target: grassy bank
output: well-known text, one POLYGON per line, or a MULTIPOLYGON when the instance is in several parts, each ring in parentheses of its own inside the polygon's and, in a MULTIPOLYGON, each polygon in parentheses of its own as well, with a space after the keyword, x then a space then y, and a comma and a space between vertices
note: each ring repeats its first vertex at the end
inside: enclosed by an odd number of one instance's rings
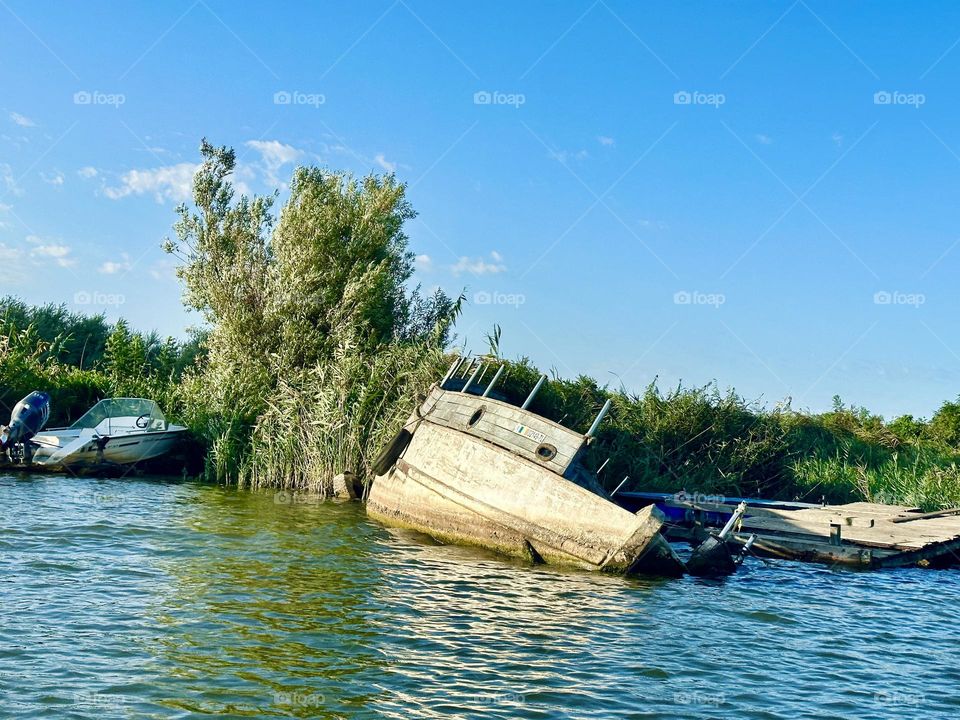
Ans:
MULTIPOLYGON (((158 343, 124 326, 81 328, 65 323, 62 333, 45 341, 30 323, 25 327, 10 320, 9 308, 24 309, 17 300, 0 301, 0 401, 8 408, 32 389, 43 388, 52 392, 55 424, 70 422, 103 396, 128 395, 155 397, 171 418, 189 425, 206 449, 206 475, 211 479, 250 485, 322 490, 333 474, 349 468, 364 477, 375 454, 403 422, 418 399, 445 371, 450 357, 439 342, 403 342, 383 345, 374 353, 339 344, 328 358, 276 381, 269 393, 258 392, 256 399, 240 399, 226 379, 216 380, 203 341, 158 343), (81 365, 64 350, 66 337, 103 340, 104 352, 81 365)), ((928 421, 904 417, 888 422, 864 410, 839 404, 828 413, 810 414, 782 406, 770 411, 752 405, 732 391, 722 392, 715 386, 661 390, 655 384, 636 394, 613 391, 584 376, 573 380, 553 377, 540 391, 531 409, 569 427, 584 432, 605 400, 612 397, 613 407, 586 459, 594 471, 606 463, 600 478, 609 489, 629 477, 624 488, 839 502, 861 500, 916 505, 929 509, 960 505, 959 404, 948 402, 928 421)), ((521 403, 541 373, 526 360, 510 362, 497 388, 513 402, 521 403)), ((50 314, 55 308, 26 308, 31 313, 50 314)))
MULTIPOLYGON (((585 376, 572 381, 554 378, 538 395, 531 409, 583 432, 608 396, 614 405, 586 459, 594 471, 603 466, 601 480, 610 489, 629 477, 623 489, 697 492, 712 495, 745 496, 837 502, 861 500, 922 506, 927 509, 960 506, 960 449, 957 442, 958 403, 946 402, 928 422, 905 416, 890 422, 863 409, 846 407, 837 399, 830 413, 811 414, 784 407, 768 410, 748 402, 731 390, 723 392, 714 384, 698 388, 674 388, 665 393, 653 383, 641 393, 613 392, 585 376)), ((512 401, 521 402, 540 372, 525 362, 510 366, 507 394, 512 401)))
MULTIPOLYGON (((236 161, 232 150, 203 143, 192 206, 181 206, 167 250, 178 260, 185 304, 200 314, 205 329, 186 343, 132 331, 122 322, 110 327, 102 316, 80 316, 55 305, 34 309, 11 297, 0 302, 0 402, 8 408, 34 388, 52 392, 55 425, 70 422, 103 396, 130 395, 155 398, 171 419, 188 425, 204 450, 204 474, 212 481, 324 491, 333 474, 348 469, 366 478, 373 458, 448 365, 452 330, 462 302, 438 292, 427 296, 409 285, 414 263, 403 227, 415 214, 406 199, 405 188, 391 175, 360 178, 316 168, 298 168, 291 182, 289 200, 275 213, 274 197, 237 197, 229 181, 236 161)), ((609 489, 628 477, 625 488, 840 502, 861 499, 934 508, 960 505, 960 402, 947 402, 927 421, 906 416, 888 421, 861 408, 845 407, 838 399, 830 413, 810 414, 782 406, 766 410, 714 385, 664 390, 654 384, 637 394, 609 389, 584 376, 574 379, 553 378, 536 397, 534 411, 583 432, 607 398, 614 406, 586 460, 609 489)), ((524 359, 510 363, 498 389, 517 403, 524 399, 541 372, 524 359)), ((490 360, 499 362, 494 332, 490 360)))

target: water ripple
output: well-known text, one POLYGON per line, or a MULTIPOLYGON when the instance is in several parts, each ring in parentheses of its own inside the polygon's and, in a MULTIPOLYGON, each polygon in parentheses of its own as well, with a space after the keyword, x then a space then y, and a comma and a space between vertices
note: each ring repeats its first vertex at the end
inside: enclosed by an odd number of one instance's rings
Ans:
POLYGON ((914 570, 862 574, 796 563, 747 563, 737 576, 722 581, 629 579, 525 565, 473 550, 438 546, 416 535, 377 527, 356 504, 276 504, 270 493, 251 493, 181 482, 0 476, 0 716, 51 718, 333 717, 440 718, 823 718, 956 717, 960 711, 960 637, 953 613, 960 595, 960 573, 914 570))

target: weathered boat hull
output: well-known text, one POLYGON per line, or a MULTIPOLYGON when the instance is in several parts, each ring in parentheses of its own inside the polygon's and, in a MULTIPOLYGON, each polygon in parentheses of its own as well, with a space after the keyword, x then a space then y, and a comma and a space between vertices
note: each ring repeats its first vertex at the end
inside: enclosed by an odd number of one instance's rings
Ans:
MULTIPOLYGON (((456 428, 449 414, 439 413, 436 423, 429 414, 454 402, 466 412, 472 407, 482 408, 489 423, 508 427, 518 409, 496 401, 460 395, 444 399, 442 391, 435 391, 424 405, 424 412, 401 459, 373 482, 367 504, 367 513, 386 524, 416 529, 443 542, 476 545, 505 554, 546 562, 620 573, 683 574, 683 565, 659 532, 664 516, 652 506, 634 515, 518 452, 511 452, 483 438, 483 427, 474 434, 456 428)), ((560 450, 564 450, 562 433, 544 426, 560 450)))

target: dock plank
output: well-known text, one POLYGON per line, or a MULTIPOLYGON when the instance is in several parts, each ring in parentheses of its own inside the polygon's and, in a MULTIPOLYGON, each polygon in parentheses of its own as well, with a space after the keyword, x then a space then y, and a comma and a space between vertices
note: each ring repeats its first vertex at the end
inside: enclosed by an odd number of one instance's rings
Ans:
MULTIPOLYGON (((786 508, 751 506, 737 531, 741 542, 751 534, 757 535, 757 551, 776 557, 790 557, 795 559, 876 567, 892 567, 912 565, 942 565, 960 563, 960 515, 927 516, 918 509, 911 506, 857 502, 840 505, 786 508)), ((691 517, 699 517, 697 511, 732 514, 735 505, 728 503, 705 503, 666 499, 660 502, 668 506, 692 510, 691 517)))

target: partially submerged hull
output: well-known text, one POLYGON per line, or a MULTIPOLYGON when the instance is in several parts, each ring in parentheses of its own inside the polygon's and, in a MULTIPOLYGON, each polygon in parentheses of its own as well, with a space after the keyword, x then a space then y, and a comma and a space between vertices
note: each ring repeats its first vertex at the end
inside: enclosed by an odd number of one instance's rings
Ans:
POLYGON ((492 399, 434 388, 410 424, 413 433, 408 446, 388 471, 374 479, 367 502, 367 513, 387 524, 415 529, 443 542, 474 545, 533 560, 619 573, 683 574, 683 565, 659 532, 664 516, 652 506, 635 515, 572 481, 583 474, 578 462, 586 437, 529 412, 492 399))

